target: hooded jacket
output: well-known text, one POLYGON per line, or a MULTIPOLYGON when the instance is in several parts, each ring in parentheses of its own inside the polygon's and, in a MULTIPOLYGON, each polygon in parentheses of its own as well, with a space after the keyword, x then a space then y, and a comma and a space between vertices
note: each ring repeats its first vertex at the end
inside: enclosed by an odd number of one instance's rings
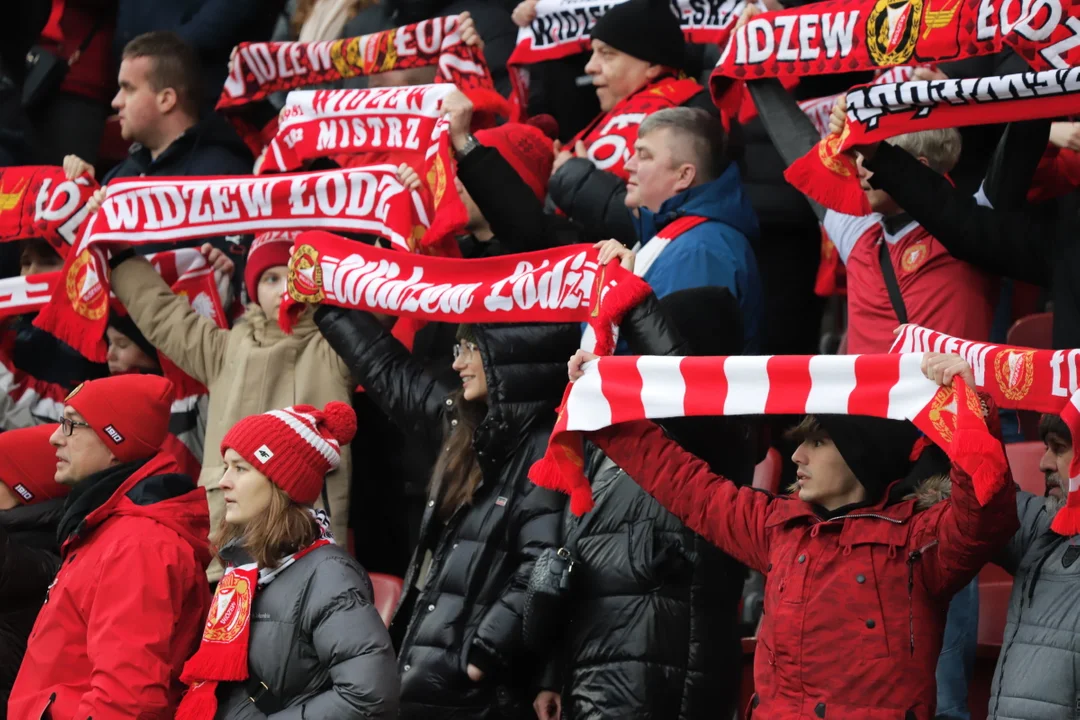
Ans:
MULTIPOLYGON (((888 491, 876 502, 824 520, 814 507, 793 497, 780 497, 734 484, 710 472, 703 462, 685 452, 650 421, 638 421, 592 433, 592 440, 646 490, 695 531, 753 569, 766 574, 765 604, 755 655, 754 679, 756 692, 749 714, 755 720, 827 717, 836 720, 930 720, 934 714, 936 692, 934 671, 941 646, 948 605, 953 594, 967 584, 1016 531, 1015 488, 1010 477, 984 507, 977 503, 969 477, 957 466, 951 467, 952 499, 923 510, 917 497, 892 501, 895 493, 888 491)), ((996 418, 996 410, 989 401, 989 418, 996 418)))
POLYGON ((988 717, 992 720, 1056 720, 1073 716, 1080 698, 1080 685, 1076 671, 1080 655, 1073 640, 1080 631, 1080 617, 1074 610, 1080 599, 1080 550, 1075 538, 1063 537, 1049 530, 1053 516, 1045 509, 1045 499, 1026 492, 1017 492, 1017 501, 1020 529, 995 561, 1014 577, 1001 650, 993 676, 988 717))
MULTIPOLYGON (((181 369, 209 389, 209 405, 199 486, 206 488, 212 527, 217 527, 224 512, 224 501, 217 485, 225 470, 219 447, 223 436, 235 423, 246 416, 301 403, 322 407, 333 399, 351 404, 354 383, 344 363, 319 334, 307 313, 288 336, 256 305, 251 305, 232 329, 221 329, 214 322, 198 314, 183 297, 176 296, 147 261, 136 258, 120 263, 111 274, 112 289, 146 338, 181 369)), ((343 446, 340 467, 327 476, 326 490, 335 538, 346 537, 352 452, 343 446)), ((219 579, 222 571, 218 562, 211 567, 211 580, 219 579)))
MULTIPOLYGON (((56 527, 63 510, 64 498, 56 499, 17 507, 0 512, 0 619, 0 697, 9 697, 25 651, 27 639, 59 565, 59 548, 56 538, 56 527)), ((6 702, 0 705, 0 718, 6 718, 6 702)))
POLYGON ((137 143, 132 146, 128 156, 106 174, 103 184, 115 179, 143 176, 159 177, 176 176, 251 175, 253 161, 249 151, 242 141, 221 117, 208 115, 175 140, 156 158, 152 158, 149 149, 137 143))
MULTIPOLYGON (((581 339, 576 325, 473 325, 488 384, 487 413, 474 432, 472 445, 483 476, 470 504, 459 505, 445 521, 438 515, 441 481, 436 477, 421 523, 420 538, 404 580, 404 591, 390 628, 399 656, 402 718, 502 718, 530 713, 536 689, 529 683, 538 669, 520 642, 525 589, 537 556, 560 541, 560 519, 566 496, 536 487, 526 476, 531 464, 543 455, 556 418, 554 410, 565 387, 565 362, 581 339), (470 662, 486 672, 483 681, 474 684, 465 672, 470 662), (422 580, 421 571, 427 557, 430 568, 422 580)), ((368 314, 325 306, 316 311, 316 322, 330 343, 349 364, 373 401, 403 430, 441 448, 458 420, 452 390, 414 361, 405 348, 368 314)))
POLYGON ((746 352, 754 353, 762 330, 764 303, 758 267, 749 239, 758 233, 757 218, 743 189, 738 167, 731 163, 719 178, 684 191, 664 202, 656 212, 641 208, 635 226, 640 243, 639 254, 655 241, 655 235, 674 220, 684 216, 704 217, 709 220, 683 233, 664 248, 642 277, 659 298, 682 289, 706 286, 727 287, 739 302, 742 313, 746 352))
POLYGON ((170 717, 182 689, 179 678, 183 663, 196 649, 211 599, 204 571, 211 558, 207 542, 209 526, 205 495, 187 476, 176 474, 176 461, 161 451, 146 461, 117 465, 82 480, 67 498, 58 531, 62 564, 31 633, 26 654, 9 701, 9 715, 18 719, 59 718, 78 720, 162 719, 170 717))

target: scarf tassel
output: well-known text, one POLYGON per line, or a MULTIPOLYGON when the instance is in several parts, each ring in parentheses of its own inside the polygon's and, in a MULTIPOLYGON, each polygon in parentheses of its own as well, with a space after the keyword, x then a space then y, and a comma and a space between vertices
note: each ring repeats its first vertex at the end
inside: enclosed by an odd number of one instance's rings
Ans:
POLYGON ((872 212, 868 201, 858 181, 857 168, 850 156, 831 150, 830 143, 838 143, 838 136, 830 135, 824 139, 808 153, 794 161, 784 173, 785 179, 793 186, 821 205, 848 215, 863 216, 872 212))
POLYGON ((531 466, 528 476, 531 481, 539 487, 570 495, 570 509, 575 517, 580 517, 594 508, 594 502, 591 487, 584 474, 583 461, 583 446, 580 433, 564 433, 552 439, 546 454, 531 466))
POLYGON ((639 277, 628 272, 624 272, 625 276, 611 286, 603 296, 597 307, 597 316, 590 321, 596 336, 595 354, 602 356, 611 355, 615 348, 615 339, 612 327, 619 325, 626 312, 640 304, 652 291, 651 287, 639 277))
POLYGON ((177 708, 174 720, 213 720, 217 710, 218 702, 216 697, 217 681, 206 681, 193 686, 182 698, 177 708))

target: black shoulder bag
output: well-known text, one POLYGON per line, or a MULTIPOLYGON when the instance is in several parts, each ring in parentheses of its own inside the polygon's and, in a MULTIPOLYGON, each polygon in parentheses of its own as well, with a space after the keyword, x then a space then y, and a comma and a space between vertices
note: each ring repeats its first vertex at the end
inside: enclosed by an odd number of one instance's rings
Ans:
POLYGON ((28 52, 26 58, 26 73, 22 95, 22 107, 27 110, 32 110, 53 96, 59 89, 71 66, 77 62, 103 24, 103 18, 99 16, 86 37, 69 58, 65 59, 39 45, 34 45, 28 52))

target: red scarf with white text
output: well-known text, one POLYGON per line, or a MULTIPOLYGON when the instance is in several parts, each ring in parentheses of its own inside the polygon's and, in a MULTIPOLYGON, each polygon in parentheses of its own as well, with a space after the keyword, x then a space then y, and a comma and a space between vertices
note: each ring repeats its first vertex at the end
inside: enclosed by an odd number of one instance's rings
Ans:
POLYGON ((1070 479, 1066 506, 1055 517, 1050 529, 1067 536, 1080 533, 1080 450, 1080 398, 1080 350, 1044 350, 963 340, 914 325, 904 325, 890 352, 897 353, 921 353, 929 351, 958 354, 964 358, 972 368, 976 386, 993 397, 999 407, 1059 415, 1069 428, 1073 440, 1074 456, 1069 472, 1070 479))
POLYGON ((433 238, 428 230, 430 215, 419 192, 407 191, 397 180, 395 166, 381 165, 310 173, 212 178, 137 179, 110 182, 103 206, 87 220, 78 244, 67 257, 62 271, 64 292, 57 292, 35 320, 35 325, 62 339, 91 360, 102 362, 105 357, 104 335, 108 312, 109 278, 103 246, 118 243, 141 245, 247 233, 319 227, 333 230, 373 234, 387 239, 397 248, 413 251, 419 246, 438 246, 444 238, 433 238))
POLYGON ((62 257, 66 256, 68 246, 73 245, 77 236, 77 230, 87 215, 86 203, 99 186, 90 176, 83 176, 75 180, 67 180, 62 168, 54 166, 19 166, 0 169, 0 242, 34 238, 45 239, 62 257))
POLYGON ((850 215, 866 215, 872 211, 860 184, 854 160, 846 152, 852 148, 907 133, 943 128, 1066 116, 1080 113, 1080 66, 1063 70, 1020 73, 998 77, 917 81, 855 87, 847 93, 847 121, 843 135, 829 135, 805 156, 796 160, 785 172, 785 178, 796 188, 825 207, 850 215))
POLYGON ((587 322, 597 333, 597 354, 610 353, 614 347, 612 325, 617 325, 624 313, 642 300, 650 290, 646 283, 614 262, 599 267, 597 250, 586 244, 500 257, 470 260, 432 257, 388 251, 321 232, 306 232, 297 237, 289 266, 288 297, 282 302, 279 320, 287 332, 300 311, 309 304, 320 303, 398 316, 452 323, 587 322))

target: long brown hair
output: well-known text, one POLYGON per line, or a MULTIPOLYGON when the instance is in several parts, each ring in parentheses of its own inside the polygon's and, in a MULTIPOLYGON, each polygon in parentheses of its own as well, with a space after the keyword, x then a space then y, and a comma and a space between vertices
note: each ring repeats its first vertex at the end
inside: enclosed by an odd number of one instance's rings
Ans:
POLYGON ((240 538, 244 548, 253 558, 260 568, 276 568, 283 558, 309 545, 319 537, 320 533, 317 522, 308 510, 292 501, 284 491, 273 484, 269 506, 261 515, 242 526, 223 521, 219 527, 211 536, 210 540, 220 561, 220 549, 233 540, 240 538))
POLYGON ((441 477, 441 499, 438 511, 439 518, 447 519, 460 504, 471 504, 474 493, 482 478, 482 473, 472 444, 475 431, 487 413, 487 403, 464 400, 464 389, 458 389, 450 396, 455 410, 452 418, 458 421, 453 425, 441 455, 434 468, 431 483, 432 489, 441 477))

